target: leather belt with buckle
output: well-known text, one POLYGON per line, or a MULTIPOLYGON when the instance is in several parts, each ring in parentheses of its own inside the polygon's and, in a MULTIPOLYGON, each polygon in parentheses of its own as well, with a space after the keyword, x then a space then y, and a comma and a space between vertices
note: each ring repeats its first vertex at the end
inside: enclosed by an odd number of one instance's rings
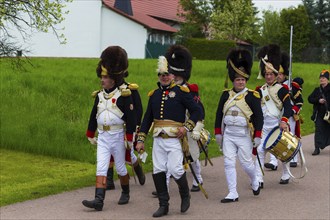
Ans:
POLYGON ((98 129, 105 131, 116 130, 118 130, 124 128, 124 125, 120 124, 116 124, 118 125, 98 125, 98 129))

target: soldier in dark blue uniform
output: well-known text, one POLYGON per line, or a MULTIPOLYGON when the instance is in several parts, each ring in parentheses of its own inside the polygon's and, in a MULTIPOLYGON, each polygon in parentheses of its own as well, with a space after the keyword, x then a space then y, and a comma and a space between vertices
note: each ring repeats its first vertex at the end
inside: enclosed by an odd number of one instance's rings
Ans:
MULTIPOLYGON (((178 185, 181 198, 181 212, 186 212, 190 206, 190 197, 189 188, 185 172, 182 163, 184 159, 184 152, 188 152, 189 148, 186 139, 186 133, 193 130, 197 121, 201 118, 201 111, 199 107, 193 99, 187 87, 180 86, 175 84, 170 74, 173 70, 190 71, 189 63, 183 61, 174 66, 168 63, 168 70, 158 74, 159 80, 157 89, 153 90, 148 94, 149 98, 148 106, 146 111, 144 117, 138 137, 137 150, 139 151, 144 149, 144 141, 151 126, 154 122, 153 138, 154 138, 152 155, 153 161, 153 178, 159 201, 159 209, 153 215, 153 217, 160 217, 167 214, 169 209, 169 195, 166 182, 166 173, 168 172, 175 180, 178 185), (189 121, 185 118, 187 108, 190 114, 189 121)), ((173 60, 177 56, 173 53, 173 60)))
POLYGON ((97 144, 97 161, 96 182, 95 199, 90 201, 86 200, 82 202, 84 206, 95 209, 99 211, 103 210, 106 186, 106 177, 110 159, 110 155, 113 155, 120 180, 122 191, 118 204, 127 204, 129 200, 129 177, 125 163, 125 157, 126 145, 132 147, 133 133, 136 127, 136 114, 131 95, 131 91, 120 87, 123 83, 123 73, 127 71, 127 55, 125 50, 118 46, 111 46, 103 51, 96 71, 101 80, 103 89, 95 92, 95 99, 90 118, 86 135, 92 144, 97 144), (98 139, 96 140, 95 135, 96 129, 98 132, 98 139))
MULTIPOLYGON (((190 154, 191 158, 191 168, 195 174, 196 177, 193 178, 193 184, 191 190, 193 192, 201 191, 197 183, 203 184, 203 181, 201 173, 201 167, 199 159, 200 154, 200 150, 199 146, 197 142, 200 138, 202 129, 204 128, 204 124, 205 112, 204 107, 200 99, 198 88, 197 84, 188 83, 189 79, 190 79, 191 71, 185 70, 187 71, 181 71, 178 69, 172 69, 171 74, 172 72, 174 76, 174 80, 177 85, 180 85, 189 89, 190 93, 193 97, 194 101, 198 104, 202 111, 202 115, 192 132, 188 132, 187 136, 189 147, 190 154)), ((186 62, 190 70, 192 66, 192 57, 188 49, 181 45, 174 45, 169 49, 165 55, 167 60, 171 66, 177 66, 177 63, 186 62), (175 55, 173 58, 173 53, 175 55)), ((189 117, 189 113, 187 110, 186 118, 188 121, 189 117)))

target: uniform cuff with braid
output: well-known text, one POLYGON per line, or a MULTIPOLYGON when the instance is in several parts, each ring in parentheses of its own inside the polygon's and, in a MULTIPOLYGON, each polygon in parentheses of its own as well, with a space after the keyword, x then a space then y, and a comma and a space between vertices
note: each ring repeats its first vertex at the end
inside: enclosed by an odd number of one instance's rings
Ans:
POLYGON ((190 119, 188 120, 184 123, 184 127, 188 129, 190 131, 192 131, 194 129, 195 125, 195 123, 191 120, 190 119))
POLYGON ((146 138, 147 135, 143 132, 139 132, 141 133, 138 133, 137 142, 144 142, 146 138))

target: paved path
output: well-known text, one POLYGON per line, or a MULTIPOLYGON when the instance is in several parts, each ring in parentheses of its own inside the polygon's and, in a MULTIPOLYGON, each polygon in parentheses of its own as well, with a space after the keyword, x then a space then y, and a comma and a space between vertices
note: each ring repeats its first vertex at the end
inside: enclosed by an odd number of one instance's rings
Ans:
MULTIPOLYGON (((161 219, 330 219, 329 185, 330 179, 329 171, 330 163, 330 146, 325 149, 317 156, 310 156, 313 149, 313 134, 302 138, 304 152, 309 171, 304 178, 286 185, 280 185, 281 167, 276 171, 265 171, 265 185, 259 196, 252 196, 247 176, 238 165, 238 182, 239 202, 227 204, 223 204, 219 201, 227 194, 227 190, 223 167, 223 157, 213 158, 214 166, 203 167, 204 187, 210 197, 207 201, 201 192, 192 193, 191 206, 185 215, 180 213, 180 201, 177 186, 171 179, 170 192, 170 209, 169 214, 161 219)), ((158 201, 150 194, 154 189, 151 173, 147 173, 146 185, 131 184, 131 198, 129 204, 120 206, 117 202, 120 196, 119 181, 115 182, 116 190, 107 193, 104 207, 102 212, 95 211, 84 207, 80 202, 84 199, 90 199, 94 197, 94 187, 88 187, 77 190, 56 195, 6 206, 0 208, 0 219, 83 219, 152 219, 152 214, 158 207, 158 201)), ((300 168, 292 168, 293 175, 299 175, 300 168)), ((189 183, 192 177, 189 173, 189 183)))

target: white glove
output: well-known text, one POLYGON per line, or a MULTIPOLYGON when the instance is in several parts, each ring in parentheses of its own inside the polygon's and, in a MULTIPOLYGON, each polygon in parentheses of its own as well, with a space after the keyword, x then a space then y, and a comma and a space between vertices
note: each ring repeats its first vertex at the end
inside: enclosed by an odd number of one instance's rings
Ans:
POLYGON ((254 143, 253 147, 256 148, 261 144, 261 138, 257 137, 254 138, 254 143))
POLYGON ((221 150, 222 152, 222 140, 223 136, 221 134, 217 134, 215 135, 216 139, 216 143, 218 144, 220 152, 221 150))
POLYGON ((93 145, 97 145, 97 138, 96 137, 92 138, 88 137, 88 141, 93 145))
POLYGON ((200 135, 201 131, 204 127, 204 124, 200 121, 199 120, 196 124, 196 125, 193 130, 191 134, 192 139, 194 139, 196 141, 200 139, 200 135))

